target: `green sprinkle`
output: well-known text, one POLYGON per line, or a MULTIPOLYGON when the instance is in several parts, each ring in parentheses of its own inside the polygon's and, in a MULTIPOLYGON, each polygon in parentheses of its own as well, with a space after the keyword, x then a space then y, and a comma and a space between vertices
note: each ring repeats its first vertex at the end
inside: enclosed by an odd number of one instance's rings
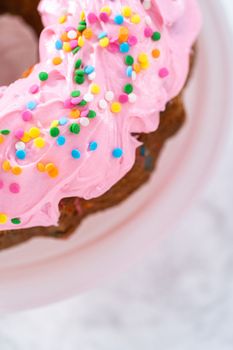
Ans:
POLYGON ((82 47, 77 46, 76 48, 72 50, 72 53, 75 55, 81 48, 82 47))
POLYGON ((72 123, 70 126, 70 131, 75 134, 79 134, 80 130, 80 125, 76 123, 72 123))
POLYGON ((79 32, 83 32, 86 28, 86 21, 80 21, 77 29, 79 32))
POLYGON ((76 75, 75 78, 75 82, 80 85, 84 83, 85 79, 85 77, 83 76, 76 75))
POLYGON ((9 135, 10 134, 10 130, 6 129, 2 130, 0 132, 2 135, 9 135))
POLYGON ((16 225, 21 223, 21 220, 18 218, 13 218, 12 220, 11 218, 11 223, 13 224, 17 224, 16 225))
POLYGON ((50 135, 53 137, 57 137, 60 133, 60 132, 59 128, 55 127, 52 127, 50 130, 50 135))
POLYGON ((161 38, 161 34, 159 32, 155 32, 151 35, 153 36, 151 37, 153 41, 159 41, 161 38))
POLYGON ((71 97, 75 98, 80 96, 81 92, 79 90, 75 90, 71 92, 71 97))
POLYGON ((75 64, 75 69, 79 69, 80 68, 82 64, 82 60, 80 59, 78 59, 75 64))
POLYGON ((87 105, 87 101, 83 100, 79 103, 79 106, 83 107, 83 106, 87 105))
POLYGON ((94 110, 90 110, 87 117, 91 119, 95 118, 96 116, 96 112, 94 110))
POLYGON ((132 84, 128 83, 130 84, 126 84, 124 87, 124 92, 127 94, 129 94, 133 92, 133 88, 132 84))
POLYGON ((86 75, 85 74, 84 70, 77 69, 75 72, 75 75, 82 76, 86 75))
POLYGON ((130 55, 127 55, 125 58, 125 64, 129 66, 132 66, 134 62, 134 58, 130 55))
POLYGON ((47 72, 40 72, 39 75, 39 79, 42 81, 46 81, 47 80, 49 76, 47 72))

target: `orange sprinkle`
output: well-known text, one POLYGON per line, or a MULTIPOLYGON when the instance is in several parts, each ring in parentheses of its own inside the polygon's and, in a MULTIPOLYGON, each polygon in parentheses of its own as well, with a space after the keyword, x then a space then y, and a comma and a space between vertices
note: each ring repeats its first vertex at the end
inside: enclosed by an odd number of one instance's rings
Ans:
POLYGON ((152 54, 153 58, 158 58, 160 55, 160 50, 158 49, 154 49, 153 51, 152 49, 152 54))
POLYGON ((34 68, 34 66, 31 67, 27 69, 27 70, 22 73, 22 78, 27 78, 29 75, 30 77, 30 75, 32 72, 34 68))
POLYGON ((121 26, 119 32, 119 36, 118 38, 120 43, 125 42, 128 40, 129 31, 127 27, 122 26, 122 28, 121 26))
POLYGON ((139 64, 138 63, 134 63, 133 66, 134 71, 137 73, 139 73, 141 70, 141 68, 139 64))
POLYGON ((15 175, 20 175, 22 172, 22 168, 21 168, 18 166, 14 166, 12 169, 12 173, 15 175))
POLYGON ((74 119, 76 119, 80 117, 81 112, 79 110, 75 109, 74 109, 70 111, 70 117, 74 119))
POLYGON ((58 65, 62 63, 62 59, 59 57, 54 57, 53 59, 53 63, 54 65, 58 65))
POLYGON ((83 36, 88 40, 89 40, 93 37, 93 33, 91 29, 90 28, 86 28, 83 32, 83 36))
POLYGON ((40 163, 37 164, 37 170, 40 172, 44 172, 45 170, 45 165, 44 164, 40 162, 40 163))
POLYGON ((9 161, 8 160, 4 160, 6 161, 3 161, 2 165, 2 169, 6 172, 10 171, 11 170, 11 166, 9 161))
POLYGON ((0 135, 0 143, 1 145, 4 141, 4 139, 3 135, 0 135))
POLYGON ((67 42, 70 41, 70 40, 67 35, 67 32, 63 32, 60 37, 60 38, 63 42, 67 42))

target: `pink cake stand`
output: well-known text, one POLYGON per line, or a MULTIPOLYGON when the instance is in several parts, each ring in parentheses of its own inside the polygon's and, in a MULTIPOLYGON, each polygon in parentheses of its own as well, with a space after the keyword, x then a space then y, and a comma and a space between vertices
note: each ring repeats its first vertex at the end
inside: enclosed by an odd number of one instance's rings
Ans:
POLYGON ((226 136, 232 110, 231 96, 232 92, 232 48, 230 47, 231 29, 223 7, 219 0, 207 0, 201 3, 204 15, 204 27, 199 43, 197 64, 193 78, 185 97, 189 120, 178 136, 168 142, 160 160, 158 168, 151 181, 121 205, 105 212, 94 215, 85 221, 71 239, 64 241, 59 241, 39 238, 20 246, 0 253, 0 311, 5 312, 25 309, 43 305, 67 298, 100 285, 113 278, 134 264, 146 254, 156 250, 156 242, 164 235, 171 231, 178 219, 184 215, 185 209, 192 203, 194 198, 209 175, 210 171, 217 162, 223 140, 226 136))

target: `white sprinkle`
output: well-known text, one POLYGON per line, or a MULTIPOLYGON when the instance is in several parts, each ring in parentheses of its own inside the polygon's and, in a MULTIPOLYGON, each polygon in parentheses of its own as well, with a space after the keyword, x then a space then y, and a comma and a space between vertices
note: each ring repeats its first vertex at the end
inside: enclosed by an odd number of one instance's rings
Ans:
POLYGON ((136 80, 137 76, 136 72, 134 71, 133 70, 131 79, 134 81, 136 80))
POLYGON ((150 16, 146 16, 145 19, 145 23, 150 26, 152 24, 152 20, 150 16))
POLYGON ((145 9, 145 10, 149 10, 151 7, 151 0, 144 0, 143 5, 145 9))
POLYGON ((94 97, 93 94, 89 93, 86 93, 83 98, 86 102, 90 102, 93 101, 94 97))
POLYGON ((129 102, 131 103, 135 103, 137 99, 137 97, 135 93, 130 93, 128 96, 129 102))
POLYGON ((24 142, 20 141, 16 143, 15 146, 16 150, 25 150, 26 146, 24 142))
POLYGON ((80 124, 85 127, 88 126, 90 122, 88 118, 84 117, 81 117, 79 120, 80 124))
POLYGON ((70 30, 67 35, 68 38, 72 40, 72 39, 76 39, 77 37, 77 32, 74 30, 70 30))
POLYGON ((96 78, 96 72, 92 72, 92 73, 88 75, 88 79, 92 81, 96 78))
POLYGON ((108 91, 105 93, 105 97, 106 101, 110 102, 113 101, 114 97, 114 93, 112 91, 108 91))
POLYGON ((102 99, 99 101, 99 107, 102 109, 106 109, 107 108, 107 104, 106 100, 102 99))

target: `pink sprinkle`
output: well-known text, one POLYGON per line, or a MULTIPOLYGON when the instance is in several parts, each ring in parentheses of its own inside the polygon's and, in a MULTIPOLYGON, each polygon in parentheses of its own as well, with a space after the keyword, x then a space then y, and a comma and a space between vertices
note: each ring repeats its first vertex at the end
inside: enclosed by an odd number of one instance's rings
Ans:
POLYGON ((89 109, 85 109, 87 110, 83 110, 81 113, 81 117, 86 117, 88 115, 89 111, 89 109))
POLYGON ((39 91, 39 86, 36 84, 35 84, 31 86, 29 90, 30 93, 35 94, 39 91))
POLYGON ((113 42, 109 44, 108 49, 111 53, 117 53, 119 50, 119 45, 116 43, 113 42))
POLYGON ((26 122, 30 121, 32 119, 32 115, 31 111, 27 110, 25 110, 22 114, 22 119, 26 122))
POLYGON ((11 183, 9 187, 10 192, 15 193, 19 193, 20 192, 20 188, 19 184, 15 183, 11 183))
POLYGON ((71 99, 68 99, 64 101, 64 108, 70 109, 68 108, 73 108, 73 104, 71 103, 71 99))
POLYGON ((122 103, 127 103, 128 101, 128 95, 124 93, 120 95, 119 98, 119 102, 122 103))
POLYGON ((164 78, 168 76, 169 74, 169 72, 167 68, 165 66, 163 69, 162 67, 159 71, 159 76, 160 78, 164 78))
POLYGON ((136 36, 130 35, 128 38, 128 44, 131 46, 135 46, 136 45, 138 41, 136 36))
POLYGON ((19 129, 15 131, 14 134, 16 138, 21 139, 23 137, 24 133, 23 129, 19 129))
POLYGON ((146 27, 144 30, 144 33, 145 37, 151 37, 153 35, 153 31, 150 27, 146 27))
POLYGON ((109 21, 109 17, 107 13, 105 12, 101 12, 99 16, 100 20, 105 23, 107 23, 109 21))
POLYGON ((0 188, 1 190, 4 186, 4 184, 2 180, 0 180, 0 188))
POLYGON ((76 98, 72 98, 71 101, 72 105, 76 105, 80 103, 81 102, 83 98, 81 97, 74 97, 76 98))
POLYGON ((70 43, 71 49, 73 49, 77 47, 78 45, 78 41, 76 40, 71 40, 70 43))
POLYGON ((91 12, 91 13, 88 14, 87 18, 90 24, 92 24, 96 23, 98 19, 96 15, 95 14, 91 12))
POLYGON ((72 31, 70 30, 75 30, 76 32, 76 28, 71 26, 67 26, 65 30, 67 32, 72 31))

